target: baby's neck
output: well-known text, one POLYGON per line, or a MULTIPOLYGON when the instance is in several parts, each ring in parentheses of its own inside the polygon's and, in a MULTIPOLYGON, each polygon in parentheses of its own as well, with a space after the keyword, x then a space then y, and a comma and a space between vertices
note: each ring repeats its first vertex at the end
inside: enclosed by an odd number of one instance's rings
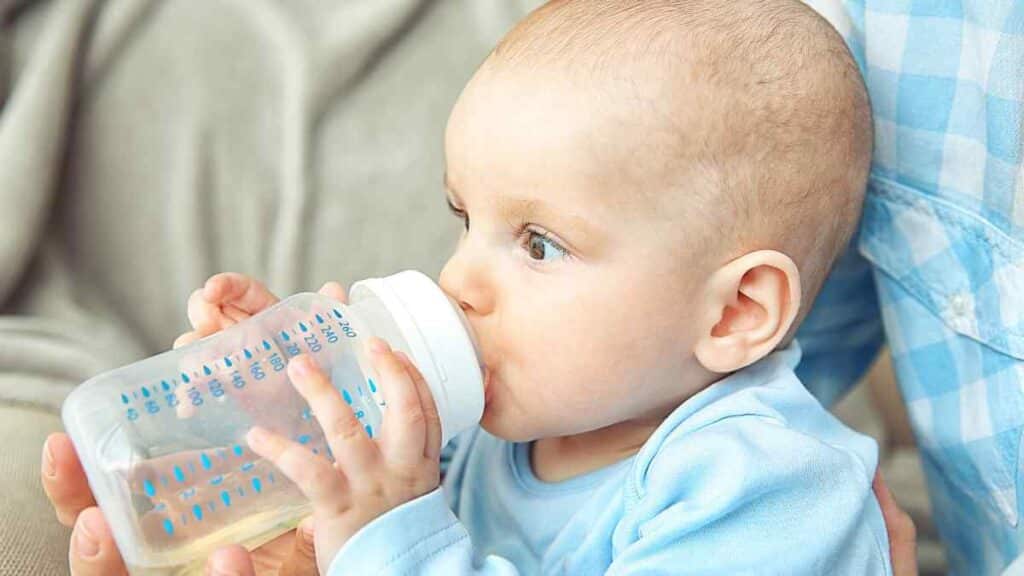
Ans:
POLYGON ((656 418, 635 420, 620 422, 610 426, 575 435, 537 439, 531 444, 530 461, 534 475, 543 482, 560 482, 601 468, 616 463, 637 453, 665 417, 661 416, 656 418))

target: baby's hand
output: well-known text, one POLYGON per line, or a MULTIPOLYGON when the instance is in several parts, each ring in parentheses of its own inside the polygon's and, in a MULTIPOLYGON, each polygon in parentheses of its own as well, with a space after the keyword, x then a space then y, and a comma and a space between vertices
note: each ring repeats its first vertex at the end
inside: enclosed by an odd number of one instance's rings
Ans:
POLYGON ((384 341, 373 337, 368 345, 372 368, 378 373, 387 406, 383 413, 382 429, 379 437, 371 439, 349 406, 308 354, 293 358, 288 365, 288 375, 299 393, 306 399, 322 428, 335 459, 333 465, 326 457, 315 455, 306 447, 256 426, 248 433, 247 440, 253 451, 274 464, 297 485, 313 505, 314 533, 317 561, 321 574, 326 574, 333 559, 350 537, 377 517, 402 504, 432 491, 439 485, 441 425, 429 387, 420 373, 403 353, 392 351, 384 341))
MULTIPOLYGON (((187 315, 193 330, 178 337, 174 343, 174 348, 180 347, 229 327, 256 314, 278 302, 278 297, 273 294, 260 282, 242 274, 228 272, 215 275, 208 279, 203 287, 194 291, 189 298, 187 306, 187 315)), ((337 282, 329 282, 320 289, 319 293, 345 303, 345 289, 337 282)))

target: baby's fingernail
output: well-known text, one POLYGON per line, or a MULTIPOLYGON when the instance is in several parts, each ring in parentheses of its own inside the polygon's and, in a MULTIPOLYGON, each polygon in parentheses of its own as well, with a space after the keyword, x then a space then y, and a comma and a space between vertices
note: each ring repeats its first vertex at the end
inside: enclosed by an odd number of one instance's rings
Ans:
POLYGON ((368 345, 370 352, 377 354, 383 353, 388 350, 388 346, 386 342, 381 339, 377 338, 373 338, 369 340, 368 345))
POLYGON ((88 515, 80 522, 77 532, 76 541, 78 554, 85 558, 90 558, 95 556, 99 553, 100 549, 99 543, 95 535, 99 530, 95 524, 96 520, 92 515, 88 515))
POLYGON ((295 376, 304 377, 309 375, 312 369, 312 365, 311 358, 307 355, 301 355, 292 359, 289 363, 289 369, 295 376))
POLYGON ((56 474, 55 462, 49 442, 49 439, 44 443, 43 450, 43 473, 48 477, 53 478, 56 474))
POLYGON ((264 446, 269 440, 269 433, 264 429, 258 426, 254 426, 249 431, 246 438, 250 446, 264 446))

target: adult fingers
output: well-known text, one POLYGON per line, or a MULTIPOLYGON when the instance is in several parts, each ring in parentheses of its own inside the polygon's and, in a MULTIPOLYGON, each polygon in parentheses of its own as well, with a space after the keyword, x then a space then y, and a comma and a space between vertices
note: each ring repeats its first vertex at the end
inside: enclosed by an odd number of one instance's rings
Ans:
POLYGON ((278 576, 317 576, 318 570, 316 560, 314 540, 314 529, 312 517, 307 517, 300 524, 295 533, 293 549, 290 556, 286 558, 280 569, 278 576))
POLYGON ((910 516, 899 507, 895 499, 882 478, 880 471, 876 471, 873 483, 873 489, 880 504, 889 538, 891 556, 894 576, 909 576, 918 574, 916 554, 916 529, 910 516))
POLYGON ((87 479, 76 452, 68 436, 63 433, 53 433, 44 441, 41 468, 41 478, 44 490, 55 509, 58 519, 63 525, 71 527, 82 510, 97 505, 89 487, 87 479))
POLYGON ((217 550, 209 557, 206 566, 207 575, 215 576, 256 576, 255 568, 249 551, 240 545, 232 545, 217 550))
POLYGON ((69 548, 69 558, 71 576, 127 576, 128 573, 108 526, 99 509, 91 506, 80 513, 74 525, 69 548))

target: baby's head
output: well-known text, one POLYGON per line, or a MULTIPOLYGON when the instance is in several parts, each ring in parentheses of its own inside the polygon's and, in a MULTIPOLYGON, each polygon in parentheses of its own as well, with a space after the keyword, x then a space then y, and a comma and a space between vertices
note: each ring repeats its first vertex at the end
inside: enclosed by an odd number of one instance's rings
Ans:
POLYGON ((840 36, 823 20, 797 0, 726 2, 719 0, 559 0, 536 10, 500 43, 466 87, 452 113, 446 134, 447 186, 452 209, 465 218, 466 230, 441 277, 442 286, 462 305, 479 338, 488 374, 484 429, 511 440, 570 435, 626 421, 658 421, 687 398, 724 375, 755 362, 787 342, 856 226, 870 159, 871 131, 869 104, 859 73, 840 36))

